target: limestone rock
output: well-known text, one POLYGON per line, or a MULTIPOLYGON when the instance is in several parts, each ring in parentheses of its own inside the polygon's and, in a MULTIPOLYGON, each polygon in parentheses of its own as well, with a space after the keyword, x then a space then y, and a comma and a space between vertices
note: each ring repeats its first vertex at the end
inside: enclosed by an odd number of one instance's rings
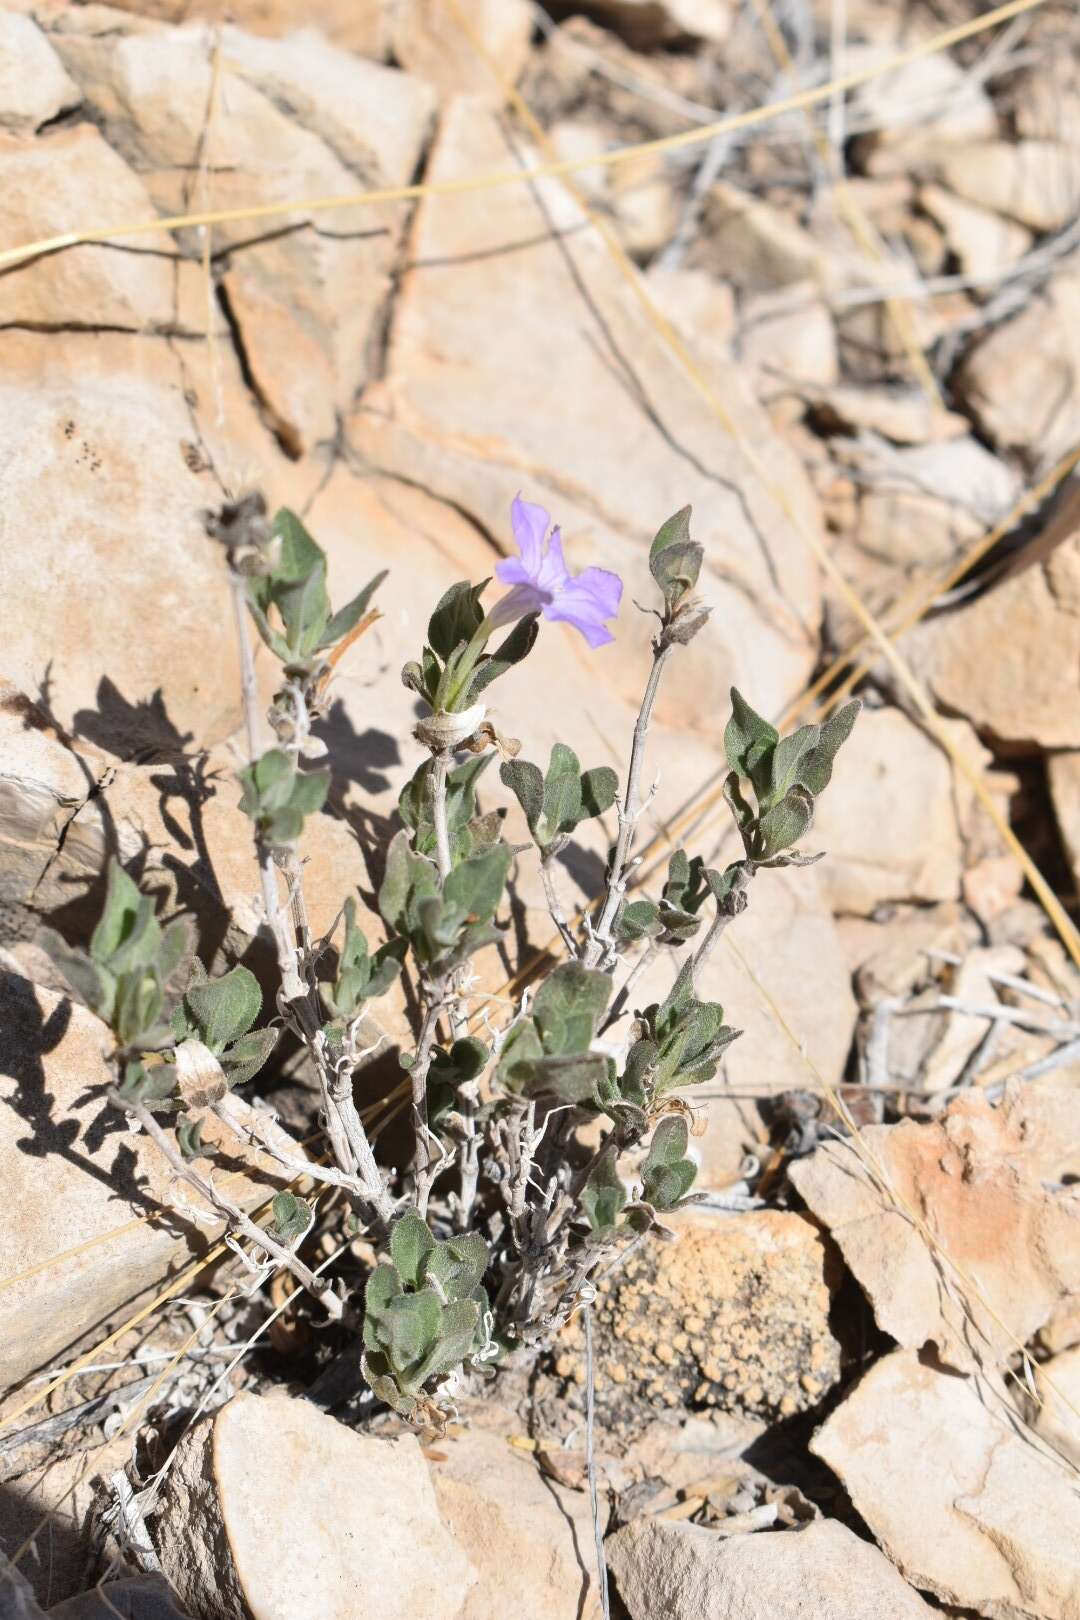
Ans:
MULTIPOLYGON (((15 1383, 48 1364, 114 1312, 163 1279, 170 1269, 204 1250, 220 1229, 193 1194, 190 1209, 198 1209, 199 1224, 176 1203, 169 1166, 148 1137, 128 1132, 120 1115, 103 1099, 102 1088, 114 1078, 108 1059, 113 1038, 101 1020, 68 999, 4 970, 0 976, 0 1148, 6 1168, 6 1189, 11 1215, 5 1229, 4 1288, 0 1293, 0 1387, 15 1383)), ((249 1173, 233 1171, 221 1183, 236 1201, 249 1210, 281 1186, 282 1172, 261 1154, 246 1160, 249 1173)), ((223 1130, 210 1118, 205 1133, 207 1141, 219 1140, 223 1130)), ((242 1151, 230 1133, 230 1150, 234 1158, 242 1151)))
POLYGON ((242 1393, 185 1434, 165 1483, 153 1532, 162 1567, 187 1609, 204 1620, 349 1620, 370 1610, 389 1620, 456 1620, 476 1578, 472 1567, 443 1524, 418 1440, 410 1435, 387 1440, 357 1434, 307 1402, 282 1395, 259 1397, 242 1393))
MULTIPOLYGON (((11 267, 0 283, 0 323, 42 329, 113 328, 138 332, 189 332, 205 330, 207 310, 196 303, 197 265, 177 263, 174 240, 165 231, 115 238, 104 244, 87 244, 11 267)), ((1 246, 14 247, 69 231, 77 221, 153 218, 154 205, 139 178, 91 123, 81 123, 35 140, 0 134, 0 173, 5 199, 1 246)))
POLYGON ((1005 1358, 1068 1307, 1080 1286, 1080 1201, 1073 1186, 1063 1184, 1080 1154, 1080 1113, 1073 1088, 1042 1083, 1007 1097, 996 1109, 979 1092, 962 1095, 938 1121, 865 1128, 862 1139, 903 1208, 917 1213, 957 1270, 938 1260, 925 1237, 877 1181, 849 1143, 828 1143, 790 1167, 792 1180, 814 1215, 825 1224, 871 1301, 879 1326, 902 1345, 918 1350, 930 1342, 948 1365, 966 1370, 989 1358, 1005 1358))
POLYGON ((534 1458, 512 1449, 502 1435, 473 1428, 441 1446, 447 1460, 430 1464, 439 1512, 456 1546, 477 1570, 478 1580, 467 1596, 457 1620, 503 1620, 511 1614, 523 1620, 576 1620, 595 1603, 593 1524, 588 1493, 567 1489, 542 1476, 534 1458))
POLYGON ((701 1526, 644 1517, 624 1527, 605 1543, 610 1568, 632 1620, 810 1620, 926 1620, 934 1613, 877 1549, 834 1520, 818 1519, 795 1531, 766 1531, 727 1537, 701 1526))
POLYGON ((1033 467, 1048 467, 1072 447, 1080 433, 1080 402, 1074 380, 1080 370, 1080 272, 1073 268, 1060 270, 1012 319, 992 329, 974 345, 958 371, 958 387, 984 430, 1002 451, 1012 451, 1033 467))
POLYGON ((1032 1424, 1037 1434, 1066 1458, 1080 1466, 1080 1419, 1076 1415, 1080 1407, 1080 1344, 1059 1353, 1037 1367, 1035 1377, 1040 1403, 1032 1414, 1032 1424))
MULTIPOLYGON (((213 72, 204 24, 182 29, 82 35, 56 32, 53 40, 111 146, 136 168, 155 206, 166 214, 188 213, 197 201, 224 210, 294 198, 335 196, 411 181, 430 118, 431 94, 385 68, 354 58, 312 35, 278 41, 229 32, 222 105, 214 124, 212 174, 201 192, 193 172, 200 152, 213 72)), ((278 218, 271 233, 254 230, 249 219, 214 227, 214 250, 230 249, 229 268, 242 267, 321 348, 334 372, 334 402, 343 409, 369 374, 373 338, 390 286, 403 214, 389 205, 335 211, 331 221, 309 220, 302 208, 278 218)), ((201 250, 198 234, 184 231, 181 243, 194 256, 201 250)))
MULTIPOLYGON (((102 1502, 109 1478, 128 1463, 133 1447, 132 1435, 119 1435, 103 1443, 92 1431, 83 1435, 84 1448, 69 1452, 42 1442, 4 1449, 4 1486, 0 1494, 0 1609, 6 1620, 39 1620, 46 1605, 49 1614, 69 1618, 67 1599, 75 1616, 93 1557, 94 1508, 102 1502), (28 1612, 7 1608, 14 1573, 26 1576, 28 1612), (34 1536, 33 1551, 27 1550, 13 1567, 8 1561, 34 1536)), ((31 1428, 44 1414, 39 1410, 15 1422, 16 1435, 7 1430, 4 1437, 10 1442, 24 1426, 31 1428)), ((148 1615, 147 1620, 172 1620, 172 1611, 148 1615)), ((104 1620, 104 1609, 90 1610, 85 1619, 104 1620)), ((107 1415, 100 1411, 99 1422, 107 1415)))
POLYGON ((204 534, 199 511, 221 496, 199 461, 181 373, 164 344, 136 337, 68 335, 62 344, 40 334, 8 333, 0 398, 5 497, 0 583, 9 602, 46 602, 53 632, 43 641, 41 616, 26 610, 10 617, 1 657, 4 676, 30 696, 44 688, 52 717, 64 730, 92 738, 111 753, 123 756, 160 745, 163 730, 175 739, 207 745, 231 733, 239 719, 238 671, 223 560, 204 534), (97 587, 107 592, 108 612, 97 587))
POLYGON ((853 447, 847 456, 865 486, 859 502, 856 533, 859 545, 872 555, 926 569, 952 560, 963 545, 981 536, 1010 510, 1019 495, 1019 482, 1013 470, 967 434, 950 440, 883 451, 879 446, 853 447))
POLYGON ((1080 1507, 1071 1472, 1044 1456, 1017 1431, 1003 1391, 937 1370, 910 1350, 899 1350, 877 1363, 816 1435, 810 1447, 840 1476, 857 1510, 905 1577, 945 1601, 997 1620, 1069 1620, 1080 1611, 1080 1507))
POLYGON ((826 429, 839 428, 850 433, 868 430, 896 443, 917 445, 962 437, 968 430, 967 420, 959 413, 946 410, 929 400, 922 389, 884 386, 869 387, 851 383, 845 383, 811 396, 813 415, 826 429))
POLYGON ((1029 230, 974 201, 957 197, 942 187, 932 185, 921 188, 918 205, 939 222, 963 271, 969 274, 990 275, 1008 269, 1032 247, 1033 237, 1029 230))
POLYGON ((979 732, 1019 750, 1080 747, 1080 706, 1076 701, 1076 673, 1080 658, 1080 486, 1069 489, 1043 533, 1003 577, 968 604, 913 629, 903 640, 904 652, 940 702, 967 717, 979 732))
POLYGON ((167 1582, 160 1575, 142 1574, 102 1584, 50 1608, 42 1620, 116 1620, 117 1615, 123 1620, 188 1620, 177 1605, 167 1582))
MULTIPOLYGON (((323 35, 342 50, 378 60, 388 57, 395 0, 325 0, 319 9, 318 26, 323 35)), ((308 0, 232 0, 227 14, 240 27, 253 33, 276 37, 289 34, 310 21, 312 13, 308 0)), ((221 20, 219 0, 110 0, 112 8, 175 24, 203 18, 217 25, 221 20)))
POLYGON ((959 894, 961 849, 952 794, 952 775, 947 755, 898 709, 880 709, 861 712, 852 736, 838 757, 829 791, 822 796, 807 846, 828 852, 819 869, 824 891, 836 911, 868 913, 884 901, 911 900, 936 901, 952 899, 959 894))
MULTIPOLYGON (((853 99, 855 108, 871 127, 869 134, 856 137, 857 160, 873 175, 911 174, 912 170, 940 162, 942 150, 958 143, 988 140, 998 131, 993 103, 984 88, 959 63, 943 52, 914 62, 873 79, 859 88, 853 99)), ((845 52, 845 70, 882 58, 889 48, 877 45, 852 48, 845 52)))
MULTIPOLYGON (((641 1432, 656 1415, 685 1408, 778 1419, 815 1407, 839 1376, 839 1349, 828 1322, 834 1276, 827 1249, 818 1230, 802 1216, 770 1211, 731 1216, 714 1223, 680 1221, 677 1242, 639 1248, 601 1287, 593 1310, 596 1351, 597 1410, 602 1421, 628 1439, 641 1432)), ((575 1317, 557 1342, 557 1372, 577 1384, 584 1382, 583 1328, 575 1317)))
POLYGON ((942 176, 946 185, 958 195, 1015 220, 1037 232, 1058 231, 1070 222, 1080 198, 1080 152, 1059 141, 1023 139, 1013 142, 989 140, 947 153, 942 161, 942 176))
POLYGON ((29 16, 5 10, 0 16, 0 126, 19 134, 28 134, 79 104, 80 96, 78 88, 65 72, 62 63, 36 22, 29 16))
POLYGON ((763 293, 745 300, 741 313, 739 348, 741 358, 759 373, 758 395, 767 401, 779 392, 798 391, 806 384, 827 388, 839 380, 835 329, 831 315, 811 284, 795 284, 778 292, 763 293))
MULTIPOLYGON (((398 0, 392 19, 391 42, 395 58, 405 69, 431 84, 444 96, 475 95, 503 100, 503 92, 491 68, 445 0, 398 0)), ((472 0, 464 12, 470 27, 496 62, 501 73, 511 85, 518 78, 527 60, 533 27, 532 16, 526 0, 472 0)))
POLYGON ((829 280, 828 255, 812 234, 792 216, 723 180, 709 190, 704 211, 702 231, 689 256, 691 266, 702 266, 721 279, 731 279, 750 290, 770 289, 806 281, 822 286, 829 280))
MULTIPOLYGON (((369 389, 348 428, 360 455, 389 472, 400 472, 467 514, 500 552, 510 548, 506 511, 519 488, 548 506, 560 523, 575 567, 596 563, 622 572, 630 594, 646 589, 645 548, 660 521, 687 502, 694 503, 696 532, 707 549, 701 587, 714 607, 710 634, 692 658, 673 662, 656 715, 718 741, 727 717, 715 695, 744 674, 767 712, 807 673, 819 598, 818 574, 805 542, 792 531, 666 353, 593 234, 572 234, 582 216, 561 186, 545 184, 539 193, 514 187, 494 209, 485 197, 428 198, 419 206, 390 333, 386 379, 369 389), (588 400, 588 411, 566 406, 588 400)), ((431 162, 430 178, 446 179, 506 163, 506 153, 490 111, 461 97, 449 107, 431 162)), ((738 371, 714 377, 744 431, 814 523, 814 499, 802 473, 750 400, 738 371)), ((643 616, 626 613, 615 645, 591 660, 590 681, 609 675, 621 698, 637 706, 649 630, 643 616)))

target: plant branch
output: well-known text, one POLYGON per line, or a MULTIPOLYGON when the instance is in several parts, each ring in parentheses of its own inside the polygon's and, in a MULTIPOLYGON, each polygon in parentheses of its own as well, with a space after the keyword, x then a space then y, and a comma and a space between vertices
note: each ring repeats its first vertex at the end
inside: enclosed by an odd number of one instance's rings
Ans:
POLYGON ((113 1087, 108 1092, 110 1102, 134 1116, 162 1153, 178 1177, 197 1192, 243 1236, 263 1250, 276 1264, 289 1270, 305 1288, 321 1301, 331 1319, 340 1320, 343 1313, 342 1301, 293 1252, 282 1245, 248 1217, 240 1208, 217 1189, 211 1180, 188 1163, 146 1106, 124 1098, 113 1087))
POLYGON ((717 902, 716 912, 711 925, 694 958, 693 971, 695 994, 700 975, 727 927, 733 919, 745 910, 747 902, 746 890, 755 873, 756 867, 752 861, 746 860, 739 864, 738 871, 728 893, 723 900, 717 902))
POLYGON ((609 966, 612 955, 612 931, 615 917, 626 890, 626 870, 638 817, 641 811, 641 782, 647 733, 664 666, 672 650, 672 643, 658 641, 653 644, 653 664, 635 726, 626 789, 618 813, 618 835, 607 879, 607 889, 600 917, 587 944, 584 959, 586 967, 609 966))
POLYGON ((556 888, 551 859, 543 852, 540 861, 541 875, 549 913, 564 943, 572 958, 576 959, 578 955, 578 947, 556 888))

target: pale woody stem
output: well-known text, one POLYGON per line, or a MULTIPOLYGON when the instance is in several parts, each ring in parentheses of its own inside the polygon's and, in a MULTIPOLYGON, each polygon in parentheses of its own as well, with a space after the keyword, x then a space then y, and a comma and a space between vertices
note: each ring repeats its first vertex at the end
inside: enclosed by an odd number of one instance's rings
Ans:
POLYGON ((647 733, 664 666, 672 650, 672 644, 654 646, 654 660, 635 728, 625 793, 619 811, 618 836, 607 882, 607 889, 601 914, 587 945, 584 960, 588 968, 605 965, 610 956, 613 923, 626 889, 625 873, 641 808, 641 782, 647 733))

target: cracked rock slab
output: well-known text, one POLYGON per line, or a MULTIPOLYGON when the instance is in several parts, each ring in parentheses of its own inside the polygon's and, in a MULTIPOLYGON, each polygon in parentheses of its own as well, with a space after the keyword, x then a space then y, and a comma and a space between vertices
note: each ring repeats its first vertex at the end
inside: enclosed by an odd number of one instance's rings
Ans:
POLYGON ((1006 1358, 1070 1307, 1080 1289, 1080 1195, 1073 1184, 1080 1158, 1080 1112, 1075 1089, 1041 1084, 1010 1094, 996 1109, 979 1093, 966 1093, 936 1122, 867 1127, 861 1138, 876 1168, 904 1207, 898 1207, 847 1143, 828 1143, 790 1167, 791 1179, 814 1215, 827 1227, 872 1303, 878 1325, 902 1345, 918 1349, 932 1342, 945 1362, 965 1370, 1006 1358), (939 1260, 903 1208, 919 1215, 963 1276, 939 1260))
POLYGON ((78 87, 66 73, 59 58, 42 31, 31 17, 20 13, 6 11, 0 14, 0 126, 22 136, 77 106, 81 98, 78 87))
POLYGON ((388 1620, 456 1620, 476 1579, 475 1570, 442 1521, 419 1441, 410 1434, 387 1440, 355 1433, 308 1402, 282 1395, 259 1397, 241 1393, 183 1437, 166 1481, 153 1533, 161 1564, 184 1604, 198 1620, 353 1620, 372 1614, 388 1620))
POLYGON ((722 1536, 703 1526, 645 1518, 629 1524, 605 1543, 610 1568, 632 1620, 929 1620, 933 1612, 877 1549, 834 1520, 819 1519, 798 1530, 722 1536))
POLYGON ((903 1349, 878 1362, 819 1431, 810 1448, 839 1475, 863 1519, 907 1579, 945 1601, 995 1620, 1075 1620, 1080 1614, 1080 1504, 1073 1472, 1045 1455, 1025 1437, 1000 1390, 938 1370, 903 1349))

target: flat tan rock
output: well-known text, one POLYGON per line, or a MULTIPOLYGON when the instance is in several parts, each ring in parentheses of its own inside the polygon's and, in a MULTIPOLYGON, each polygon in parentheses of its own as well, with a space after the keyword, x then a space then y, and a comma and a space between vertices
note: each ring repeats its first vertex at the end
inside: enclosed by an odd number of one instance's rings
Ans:
POLYGON ((26 134, 79 105, 80 90, 66 73, 58 56, 33 18, 13 11, 4 11, 0 16, 0 126, 15 133, 26 134))
POLYGON ((961 849, 952 792, 952 770, 946 754, 898 709, 864 710, 836 763, 832 782, 820 801, 813 826, 805 841, 806 848, 827 851, 819 869, 823 891, 835 911, 869 913, 885 901, 945 901, 959 896, 961 849))
POLYGON ((1069 488, 1038 541, 1021 554, 1009 572, 972 601, 915 628, 902 639, 903 652, 940 702, 967 717, 979 732, 1019 750, 1080 747, 1080 705, 1076 700, 1076 673, 1080 660, 1080 489, 1069 488))
POLYGON ((1070 1309, 1080 1284, 1080 1200, 1067 1182, 1080 1155, 1080 1110, 1075 1089, 1042 1082, 1011 1095, 996 1109, 978 1091, 963 1095, 935 1123, 866 1127, 861 1138, 876 1170, 874 1176, 848 1143, 829 1143, 791 1166, 791 1178, 814 1215, 824 1224, 871 1301, 879 1327, 913 1351, 930 1344, 948 1365, 966 1370, 1010 1357, 1016 1348, 1070 1309), (955 1266, 940 1261, 903 1209, 914 1210, 955 1266), (875 1184, 884 1176, 902 1209, 875 1184))
POLYGON ((1080 364, 1080 273, 1075 268, 1061 269, 1013 318, 990 330, 963 360, 957 374, 959 391, 983 428, 1000 450, 1018 454, 1028 466, 1048 469, 1073 446, 1080 431, 1080 404, 1073 382, 1080 364))
POLYGON ((1080 194, 1080 152, 1063 142, 1054 140, 1022 139, 1018 141, 988 140, 947 153, 942 163, 942 176, 946 185, 958 195, 1015 220, 1039 233, 1062 229, 1073 216, 1080 194))
POLYGON ((975 201, 955 196, 943 187, 930 184, 919 191, 919 205, 939 223, 953 252, 966 274, 992 276, 1008 269, 1031 248, 1034 238, 1028 229, 975 201))
MULTIPOLYGON (((444 96, 477 95, 503 101, 503 91, 491 67, 450 8, 438 0, 398 0, 392 16, 391 43, 396 60, 407 70, 432 85, 444 96)), ((466 13, 469 24, 498 65, 500 74, 511 83, 515 82, 527 62, 533 27, 531 12, 525 0, 473 0, 466 13)))
POLYGON ((166 1480, 153 1532, 161 1565, 185 1605, 199 1620, 352 1620, 372 1612, 387 1620, 458 1620, 477 1572, 443 1523, 418 1439, 410 1435, 385 1440, 355 1433, 308 1402, 282 1395, 258 1397, 242 1393, 184 1435, 166 1480))
POLYGON ((1050 755, 1047 761, 1047 771, 1051 799, 1064 846, 1078 884, 1080 884, 1080 750, 1050 755))
POLYGON ((1075 1345, 1038 1365, 1035 1377, 1040 1404, 1032 1403, 1031 1423, 1036 1433, 1066 1459, 1080 1467, 1080 1345, 1075 1345))
POLYGON ((939 1598, 995 1620, 1072 1620, 1080 1611, 1080 1507, 1072 1472, 1044 1455, 1023 1436, 1001 1390, 937 1370, 909 1350, 899 1350, 876 1364, 815 1436, 810 1448, 839 1475, 860 1514, 905 1578, 939 1598))
POLYGON ((429 1465, 439 1512, 455 1544, 474 1567, 478 1577, 459 1613, 459 1620, 503 1620, 511 1614, 521 1620, 576 1620, 596 1605, 594 1530, 589 1494, 560 1486, 542 1474, 533 1456, 512 1449, 502 1435, 473 1428, 438 1447, 447 1460, 429 1465))
POLYGON ((929 1620, 933 1612, 876 1548, 836 1521, 821 1518, 800 1529, 725 1536, 698 1525, 643 1518, 624 1527, 605 1543, 610 1569, 632 1620, 811 1620, 929 1620))

